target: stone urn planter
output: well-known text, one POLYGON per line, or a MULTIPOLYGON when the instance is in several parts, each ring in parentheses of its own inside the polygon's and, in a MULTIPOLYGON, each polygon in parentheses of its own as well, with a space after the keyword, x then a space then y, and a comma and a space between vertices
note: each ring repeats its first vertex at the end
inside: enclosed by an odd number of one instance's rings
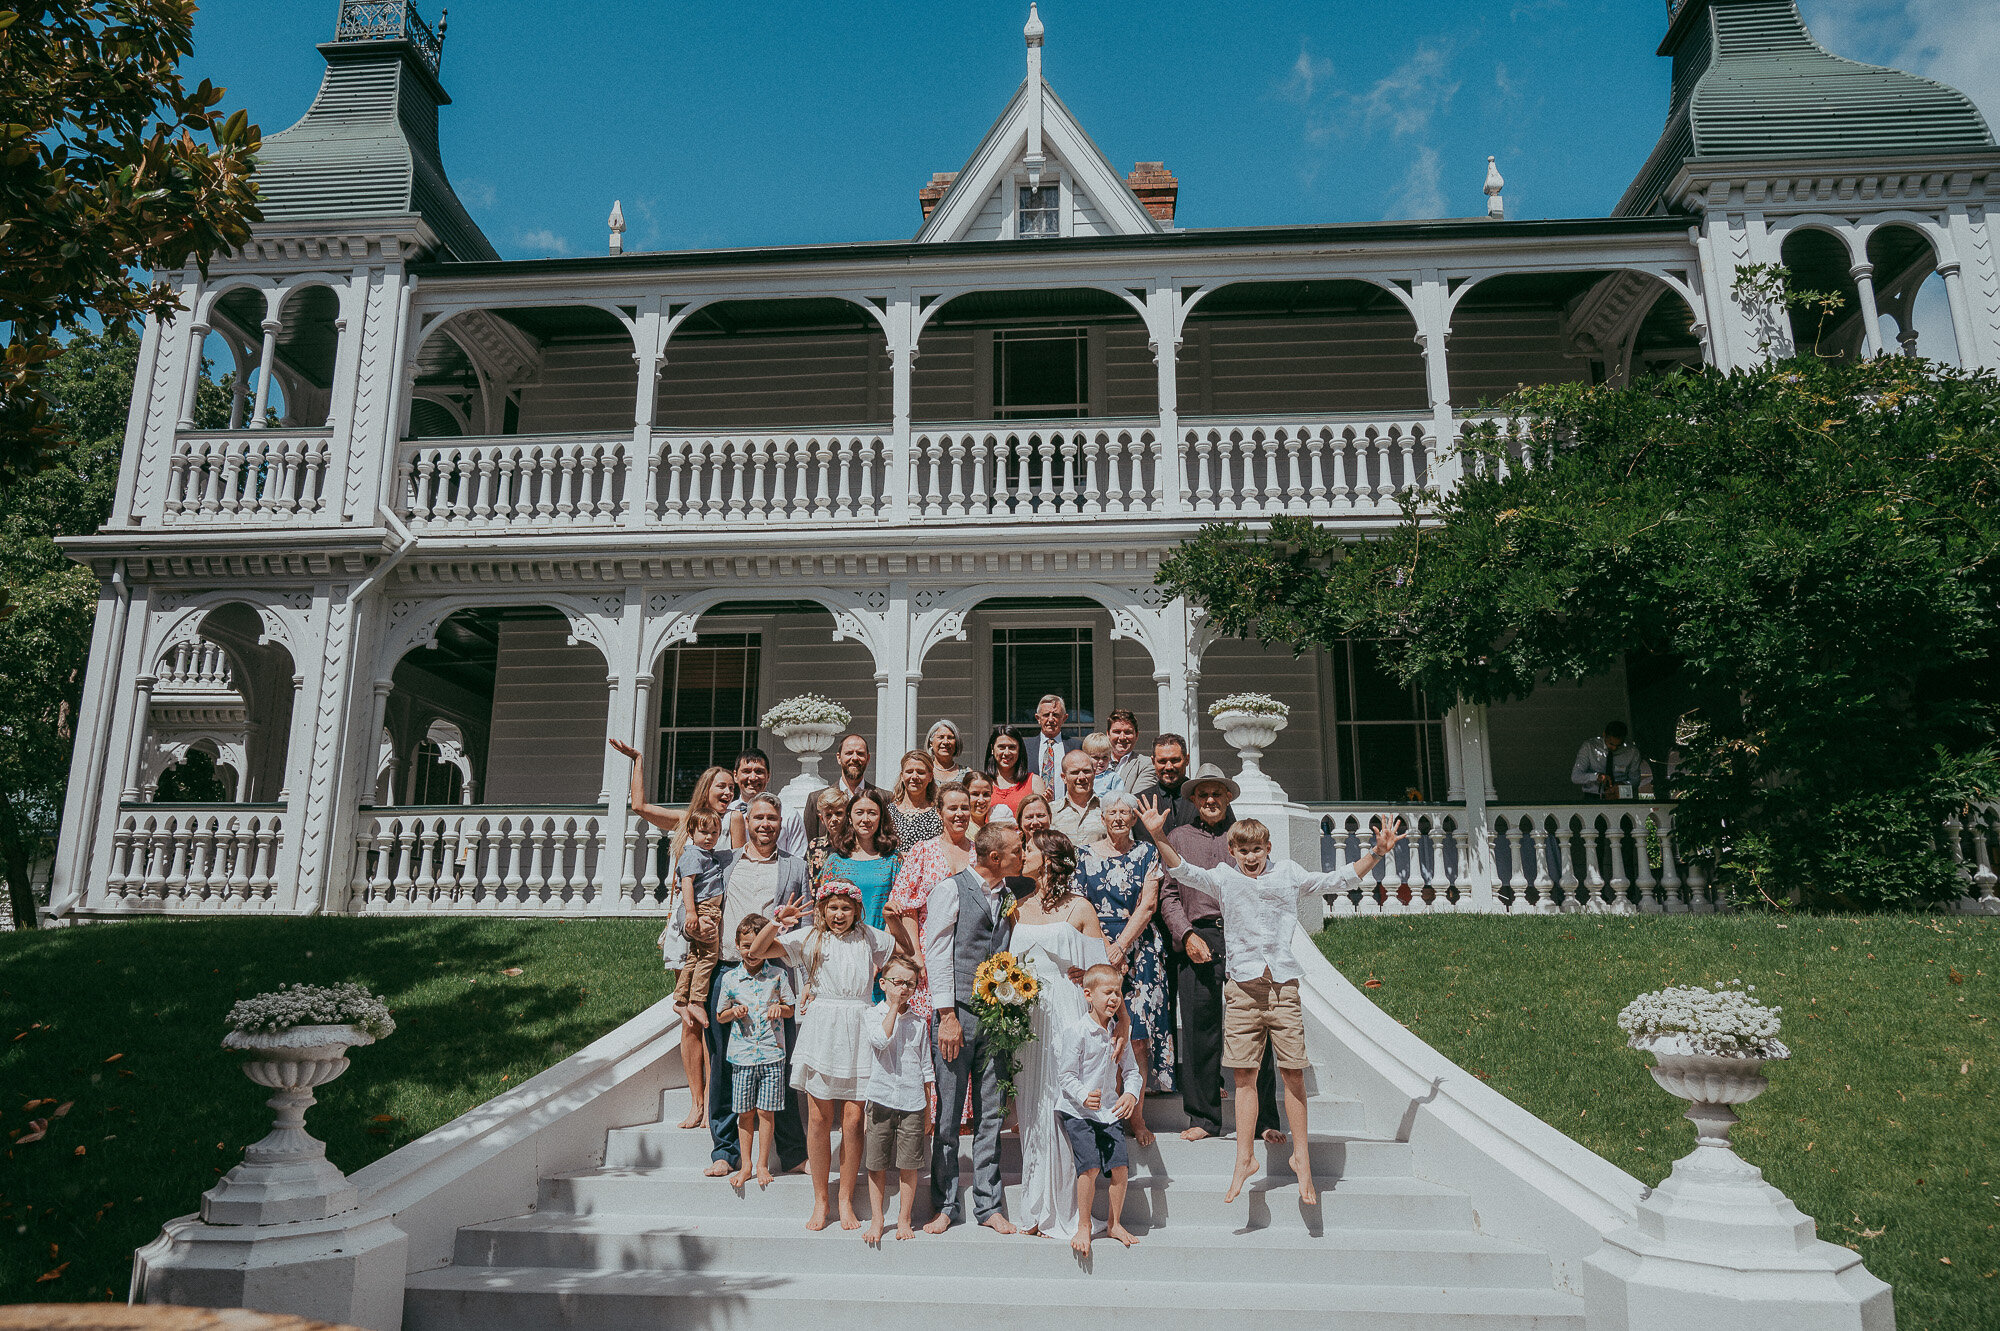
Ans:
POLYGON ((324 1144, 305 1131, 305 1113, 316 1101, 315 1088, 330 1082, 349 1069, 348 1049, 375 1043, 375 1037, 356 1025, 300 1025, 276 1032, 231 1031, 224 1037, 223 1047, 247 1053, 241 1071, 253 1082, 274 1091, 267 1103, 277 1114, 272 1132, 245 1150, 244 1159, 203 1196, 201 1216, 209 1224, 264 1225, 323 1219, 357 1207, 359 1195, 343 1174, 326 1159, 324 1144))
POLYGON ((1212 714, 1212 721, 1225 740, 1237 753, 1241 762, 1241 771, 1237 778, 1241 792, 1240 801, 1249 804, 1286 804, 1290 799, 1278 784, 1261 769, 1261 757, 1288 723, 1288 715, 1268 712, 1227 709, 1212 714))
POLYGON ((799 760, 800 772, 780 792, 781 803, 788 809, 802 806, 812 793, 825 787, 829 783, 818 774, 821 755, 832 746, 845 727, 845 723, 829 722, 788 722, 771 727, 771 733, 799 760))
POLYGON ((1762 1072, 1763 1065, 1788 1058, 1790 1053, 1766 1054, 1750 1052, 1720 1053, 1697 1052, 1688 1037, 1677 1033, 1632 1037, 1629 1046, 1653 1055, 1657 1062, 1649 1071, 1658 1085, 1669 1093, 1692 1103, 1685 1115, 1697 1128, 1697 1151, 1711 1147, 1734 1154, 1729 1134, 1740 1119, 1733 1106, 1753 1100, 1770 1086, 1762 1072))

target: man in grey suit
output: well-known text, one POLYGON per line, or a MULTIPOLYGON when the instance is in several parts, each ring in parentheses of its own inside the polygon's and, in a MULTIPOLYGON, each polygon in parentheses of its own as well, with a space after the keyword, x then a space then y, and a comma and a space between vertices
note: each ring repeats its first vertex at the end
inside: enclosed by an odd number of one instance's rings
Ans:
POLYGON ((1112 769, 1121 779, 1121 789, 1135 796, 1158 791, 1159 783, 1152 760, 1137 750, 1138 724, 1135 713, 1127 709, 1116 709, 1109 714, 1107 732, 1112 744, 1112 769))
POLYGON ((971 1199, 978 1223, 1006 1235, 1017 1231, 1001 1210, 1004 1198, 1000 1161, 1000 1136, 1005 1107, 999 1095, 997 1067, 991 1062, 977 1017, 969 1007, 978 966, 1010 945, 1012 920, 1006 909, 1009 879, 1022 868, 1022 834, 1012 824, 988 823, 975 840, 972 864, 934 888, 929 897, 923 939, 928 979, 934 1010, 935 1082, 940 1121, 931 1146, 931 1193, 935 1214, 925 1231, 937 1235, 965 1218, 960 1182, 957 1117, 970 1083, 973 1124, 971 1199))

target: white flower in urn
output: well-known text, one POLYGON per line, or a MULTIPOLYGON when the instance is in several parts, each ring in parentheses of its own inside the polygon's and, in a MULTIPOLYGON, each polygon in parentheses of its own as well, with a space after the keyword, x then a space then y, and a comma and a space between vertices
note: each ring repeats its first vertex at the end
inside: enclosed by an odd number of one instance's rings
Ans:
POLYGON ((767 710, 760 718, 760 726, 777 733, 781 728, 800 726, 842 728, 851 722, 851 711, 823 695, 808 693, 784 701, 767 710))
POLYGON ((358 982, 329 987, 295 984, 236 1002, 226 1018, 232 1033, 269 1035, 304 1026, 352 1025, 374 1039, 384 1038, 397 1028, 386 1004, 358 982))
POLYGON ((1678 1036, 1689 1052, 1715 1056, 1747 1056, 1773 1060, 1789 1058, 1789 1051, 1779 1039, 1781 1007, 1761 1005, 1753 996, 1756 986, 1743 987, 1741 980, 1717 981, 1710 987, 1672 987, 1638 996, 1621 1011, 1617 1022, 1634 1048, 1657 1036, 1678 1036))
POLYGON ((1241 713, 1254 716, 1283 718, 1288 717, 1290 709, 1288 705, 1266 694, 1254 692, 1239 692, 1224 697, 1211 704, 1208 710, 1211 717, 1219 717, 1226 713, 1241 713))

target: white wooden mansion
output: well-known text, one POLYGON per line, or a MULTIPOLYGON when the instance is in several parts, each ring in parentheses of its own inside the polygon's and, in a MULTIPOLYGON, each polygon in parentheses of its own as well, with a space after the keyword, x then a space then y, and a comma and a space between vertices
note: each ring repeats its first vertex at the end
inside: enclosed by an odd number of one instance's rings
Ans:
MULTIPOLYGON (((1205 711, 1224 692, 1264 690, 1293 709, 1265 767, 1312 819, 1344 832, 1392 801, 1420 820, 1420 844, 1389 871, 1415 889, 1360 908, 1541 908, 1585 894, 1647 908, 1702 907, 1700 867, 1607 848, 1622 829, 1670 826, 1670 805, 1576 805, 1570 758, 1610 718, 1628 719, 1656 764, 1669 742, 1639 680, 1616 674, 1486 709, 1393 686, 1366 645, 1303 655, 1222 639, 1153 583, 1160 559, 1205 522, 1305 512, 1358 538, 1396 522, 1405 491, 1454 484, 1456 433, 1517 383, 1624 378, 1697 360, 1731 368, 1789 348, 1790 329, 1731 296, 1738 266, 1773 262, 1852 296, 1826 349, 1853 356, 1917 350, 1911 314, 1921 284, 1942 282, 1961 363, 2000 367, 2000 148, 1967 98, 1933 82, 1836 58, 1813 43, 1790 0, 1672 0, 1661 53, 1675 62, 1665 133, 1611 217, 1539 221, 1489 217, 1215 230, 1176 227, 1177 179, 1158 161, 1115 167, 1044 79, 1041 20, 1027 26, 1027 78, 962 166, 921 188, 912 240, 707 251, 623 252, 617 218, 606 256, 502 262, 453 192, 438 152, 441 41, 404 0, 342 0, 323 85, 305 119, 266 140, 259 171, 266 219, 243 251, 175 276, 186 312, 146 326, 115 511, 103 532, 68 544, 103 579, 53 889, 56 913, 501 911, 607 913, 656 908, 650 836, 626 812, 626 767, 605 736, 640 744, 661 797, 683 797, 698 770, 755 742, 774 752, 781 786, 796 769, 756 721, 766 707, 806 690, 836 697, 875 740, 877 779, 941 717, 981 749, 990 724, 1028 721, 1043 692, 1065 694, 1079 730, 1123 707, 1235 770, 1205 711), (202 347, 234 353, 239 398, 229 429, 192 428, 202 347), (228 802, 159 799, 161 779, 198 750, 216 764, 228 802)), ((1992 895, 1991 825, 1964 831, 1969 896, 1992 895)))

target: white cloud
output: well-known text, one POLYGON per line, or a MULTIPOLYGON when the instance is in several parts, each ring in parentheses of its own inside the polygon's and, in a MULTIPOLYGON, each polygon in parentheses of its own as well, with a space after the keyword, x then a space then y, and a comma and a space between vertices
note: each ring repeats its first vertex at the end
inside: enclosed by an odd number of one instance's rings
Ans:
POLYGON ((1986 116, 1990 128, 2000 123, 2000 18, 1991 0, 1801 0, 1800 10, 1817 39, 1834 53, 1870 63, 1887 65, 1945 83, 1967 94, 1986 116))
POLYGON ((1445 201, 1441 186, 1441 164, 1439 155, 1430 145, 1421 145, 1390 199, 1389 217, 1401 219, 1436 218, 1445 214, 1445 201))
POLYGON ((1505 64, 1496 62, 1494 69, 1494 83, 1497 94, 1504 99, 1510 99, 1516 96, 1519 90, 1517 85, 1512 79, 1505 64))
POLYGON ((497 193, 492 184, 484 180, 474 178, 455 181, 454 187, 461 200, 469 209, 488 210, 493 209, 498 203, 497 193))
POLYGON ((516 244, 518 248, 532 252, 532 257, 562 257, 571 253, 570 243, 564 238, 547 227, 517 233, 516 244))
POLYGON ((1405 137, 1427 131, 1433 118, 1444 111, 1460 86, 1451 76, 1450 56, 1442 47, 1423 43, 1398 69, 1377 82, 1369 91, 1353 100, 1363 130, 1372 131, 1385 125, 1395 137, 1405 137))
POLYGON ((1299 53, 1286 78, 1278 90, 1278 97, 1298 105, 1305 105, 1311 101, 1318 85, 1332 77, 1334 68, 1330 59, 1313 56, 1303 42, 1299 53))

